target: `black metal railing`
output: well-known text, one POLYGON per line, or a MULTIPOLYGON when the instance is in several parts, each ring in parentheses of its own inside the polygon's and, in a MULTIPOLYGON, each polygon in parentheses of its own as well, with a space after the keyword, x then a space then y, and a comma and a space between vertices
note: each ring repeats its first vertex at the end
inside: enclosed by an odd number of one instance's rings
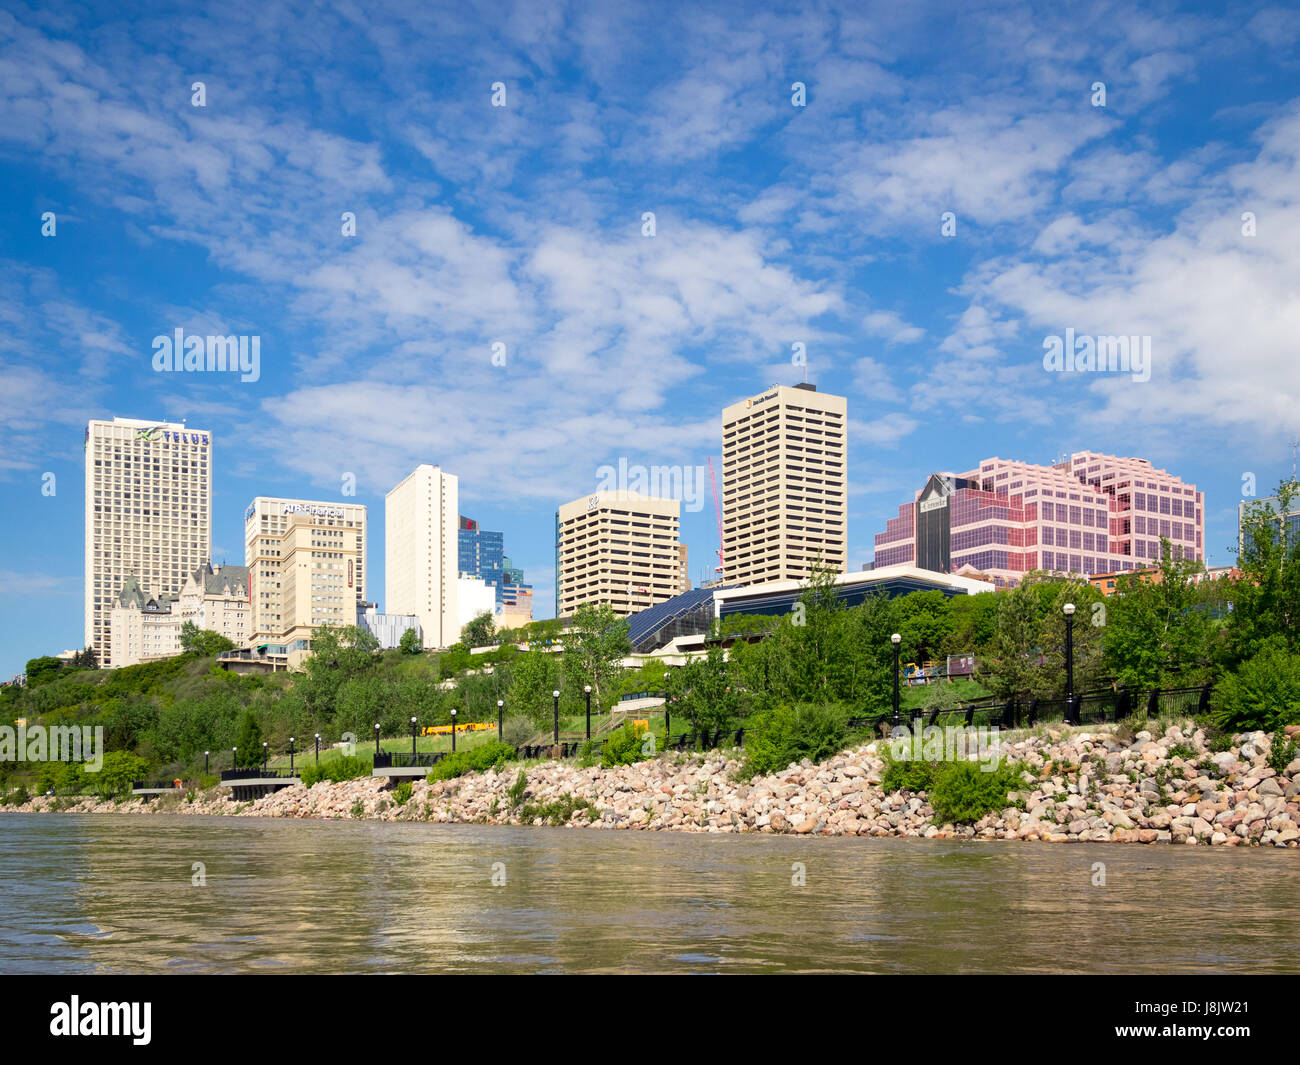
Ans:
POLYGON ((296 779, 299 774, 297 770, 263 768, 259 767, 222 770, 221 775, 222 782, 256 779, 296 779))
POLYGON ((381 751, 374 754, 374 769, 393 768, 426 768, 431 767, 447 757, 447 752, 387 752, 381 751))

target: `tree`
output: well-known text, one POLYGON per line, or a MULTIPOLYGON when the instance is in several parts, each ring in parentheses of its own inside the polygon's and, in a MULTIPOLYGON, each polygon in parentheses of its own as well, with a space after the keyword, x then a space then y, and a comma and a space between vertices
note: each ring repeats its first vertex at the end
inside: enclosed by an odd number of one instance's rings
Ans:
POLYGON ((26 682, 29 687, 34 687, 47 682, 57 676, 63 668, 63 663, 59 658, 52 656, 41 656, 27 661, 25 668, 26 682))
POLYGON ((85 778, 97 794, 104 798, 113 798, 127 793, 136 781, 142 780, 147 769, 147 763, 142 759, 130 753, 118 750, 105 753, 99 772, 86 772, 85 778))
POLYGON ((403 634, 399 643, 400 652, 406 655, 413 655, 420 654, 423 649, 420 636, 414 628, 407 628, 403 634))
POLYGON ((1118 683, 1134 689, 1200 683, 1208 679, 1218 632, 1214 623, 1199 606, 1201 600, 1195 578, 1204 568, 1201 562, 1191 559, 1173 559, 1169 540, 1163 540, 1158 580, 1145 580, 1126 573, 1116 581, 1116 594, 1103 602, 1103 639, 1107 662, 1118 683))
POLYGON ((489 645, 492 641, 495 631, 493 616, 490 612, 484 611, 477 615, 467 624, 462 628, 461 641, 470 647, 477 647, 489 645))
POLYGON ((333 719, 339 688, 347 681, 364 675, 377 668, 379 641, 369 630, 354 625, 336 629, 330 626, 323 626, 313 635, 310 654, 304 662, 304 676, 297 681, 305 706, 315 718, 327 721, 333 719))
POLYGON ((583 603, 575 610, 570 628, 565 635, 563 657, 564 674, 569 683, 569 690, 576 693, 589 683, 593 690, 593 702, 601 706, 603 693, 611 689, 614 678, 620 671, 620 660, 632 652, 628 636, 628 621, 617 616, 608 604, 583 603))
POLYGON ((188 620, 182 623, 180 634, 180 642, 183 653, 195 657, 213 657, 224 651, 232 650, 235 646, 233 642, 223 635, 211 630, 200 630, 193 621, 188 620))
POLYGON ((560 676, 560 656, 535 647, 517 657, 511 664, 510 687, 506 702, 512 714, 524 714, 538 727, 544 727, 549 720, 552 710, 552 691, 558 689, 560 676))
POLYGON ((667 684, 668 699, 674 716, 679 714, 685 717, 692 731, 703 741, 704 734, 712 730, 729 728, 734 724, 738 702, 723 649, 715 644, 703 658, 694 658, 668 675, 667 684))
POLYGON ((1249 504, 1241 522, 1241 545, 1238 557, 1241 579, 1236 588, 1236 600, 1228 628, 1233 658, 1238 662, 1254 657, 1273 634, 1282 635, 1291 653, 1300 653, 1300 535, 1280 517, 1293 510, 1300 495, 1300 482, 1285 481, 1278 486, 1276 507, 1260 502, 1249 504))
POLYGON ((238 768, 251 768, 261 765, 263 761, 262 734, 261 726, 256 717, 251 711, 245 710, 241 716, 236 741, 237 749, 235 759, 238 768))
POLYGON ((1220 728, 1230 731, 1262 730, 1272 732, 1290 724, 1300 723, 1300 656, 1289 650, 1285 637, 1277 633, 1262 643, 1258 652, 1243 663, 1237 671, 1222 678, 1214 693, 1215 721, 1220 728))

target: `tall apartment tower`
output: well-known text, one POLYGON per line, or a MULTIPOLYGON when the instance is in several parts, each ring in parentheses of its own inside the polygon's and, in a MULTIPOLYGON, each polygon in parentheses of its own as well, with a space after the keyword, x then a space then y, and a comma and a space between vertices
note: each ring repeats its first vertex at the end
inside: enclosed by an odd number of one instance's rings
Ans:
POLYGON ((128 578, 134 578, 149 597, 178 596, 189 574, 209 559, 211 551, 212 434, 177 423, 163 423, 119 417, 112 420, 90 420, 85 434, 85 646, 94 648, 101 664, 111 659, 110 612, 128 578))
POLYGON ((253 640, 289 644, 309 640, 315 629, 327 624, 338 628, 356 623, 358 604, 365 602, 367 507, 357 504, 256 496, 245 512, 245 564, 250 572, 253 640))
POLYGON ((680 504, 677 500, 645 497, 631 491, 600 491, 560 506, 556 520, 556 617, 570 616, 583 603, 607 604, 620 616, 625 617, 676 596, 681 591, 680 504))
POLYGON ((817 392, 812 384, 780 386, 725 408, 722 413, 722 464, 723 580, 730 585, 747 585, 777 580, 806 580, 818 560, 838 573, 847 570, 847 398, 817 392))
POLYGON ((438 466, 422 464, 387 493, 385 504, 385 609, 388 613, 420 616, 425 647, 446 647, 460 641, 457 587, 459 572, 459 552, 458 477, 440 471, 438 466))

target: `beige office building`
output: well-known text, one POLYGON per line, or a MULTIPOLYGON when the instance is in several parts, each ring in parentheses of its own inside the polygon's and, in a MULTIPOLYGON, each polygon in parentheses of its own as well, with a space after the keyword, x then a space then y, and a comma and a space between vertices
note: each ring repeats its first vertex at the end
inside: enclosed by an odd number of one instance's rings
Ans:
POLYGON ((570 616, 583 603, 608 604, 619 616, 628 616, 680 594, 682 561, 679 527, 680 505, 677 500, 644 497, 630 491, 600 491, 561 506, 557 512, 556 575, 556 617, 570 616))
POLYGON ((458 595, 459 559, 458 479, 434 465, 422 464, 387 493, 385 501, 385 610, 391 614, 412 614, 420 617, 424 646, 433 648, 446 647, 460 641, 460 628, 458 595))
POLYGON ((85 646, 94 648, 101 665, 114 659, 110 630, 110 613, 128 578, 134 578, 148 597, 178 597, 189 574, 211 556, 212 434, 180 424, 120 418, 89 421, 85 438, 85 612, 85 646))
POLYGON ((815 392, 815 386, 778 386, 724 409, 722 417, 723 578, 726 584, 742 586, 776 580, 806 580, 818 559, 839 574, 847 568, 847 398, 815 392))
POLYGON ((355 625, 358 604, 366 602, 366 506, 358 504, 312 501, 289 498, 256 497, 245 511, 245 564, 251 572, 253 641, 283 644, 309 640, 314 630, 326 624, 339 627, 355 625))

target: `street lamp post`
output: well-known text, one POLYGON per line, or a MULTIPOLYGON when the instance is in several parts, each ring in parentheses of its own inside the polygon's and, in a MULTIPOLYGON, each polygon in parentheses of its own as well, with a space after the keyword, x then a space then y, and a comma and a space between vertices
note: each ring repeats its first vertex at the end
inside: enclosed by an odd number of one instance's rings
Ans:
POLYGON ((558 701, 560 694, 558 690, 553 690, 553 743, 558 746, 559 740, 559 724, 558 701))
POLYGON ((293 775, 294 765, 294 737, 290 736, 289 741, 290 767, 291 776, 293 775))
POLYGON ((504 700, 498 699, 497 701, 498 713, 498 741, 503 743, 503 714, 504 700))
POLYGON ((379 752, 380 744, 380 723, 375 723, 374 728, 375 752, 377 757, 379 752))
POLYGON ((451 718, 451 753, 454 754, 456 749, 456 724, 457 710, 453 707, 450 712, 451 718))
POLYGON ((899 675, 900 669, 899 662, 901 635, 895 632, 890 638, 893 645, 893 726, 898 727, 900 723, 900 708, 899 675))
POLYGON ((1066 602, 1063 607, 1063 612, 1065 616, 1066 636, 1066 671, 1067 705, 1066 721, 1076 725, 1074 699, 1075 701, 1073 666, 1073 631, 1075 604, 1066 602))
POLYGON ((315 748, 315 762, 318 767, 319 764, 319 749, 320 737, 319 733, 314 734, 315 748))
POLYGON ((232 769, 237 769, 237 747, 232 747, 232 769))
POLYGON ((583 687, 586 698, 586 739, 591 740, 591 692, 592 690, 590 684, 583 687))
POLYGON ((268 744, 264 740, 262 744, 263 748, 263 768, 264 774, 267 770, 268 760, 268 744))
POLYGON ((205 775, 209 775, 209 751, 205 750, 205 775))
POLYGON ((417 729, 416 730, 417 720, 416 716, 412 716, 410 720, 412 731, 412 744, 413 766, 415 763, 415 758, 417 751, 417 743, 416 739, 417 729))

